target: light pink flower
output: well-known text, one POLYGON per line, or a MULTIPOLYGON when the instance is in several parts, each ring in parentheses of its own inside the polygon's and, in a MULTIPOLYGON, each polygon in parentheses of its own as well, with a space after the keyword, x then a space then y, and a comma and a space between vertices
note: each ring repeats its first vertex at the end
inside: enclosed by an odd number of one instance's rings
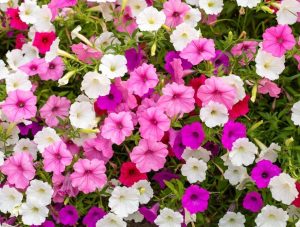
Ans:
POLYGON ((108 116, 105 120, 103 125, 101 129, 101 134, 105 139, 109 139, 113 143, 117 143, 115 144, 119 145, 125 140, 126 136, 132 135, 131 134, 134 128, 131 115, 130 112, 126 112, 122 111, 123 112, 115 113, 110 113, 108 116))
POLYGON ((37 109, 36 105, 37 101, 37 97, 30 91, 17 90, 19 89, 9 92, 8 96, 5 101, 2 105, 2 110, 4 114, 5 114, 9 121, 13 122, 17 122, 25 119, 29 119, 33 117, 35 117, 37 109))
POLYGON ((162 90, 163 95, 159 98, 158 103, 159 107, 161 107, 166 112, 169 117, 173 117, 179 114, 180 115, 191 112, 194 108, 194 102, 195 104, 194 95, 194 91, 192 87, 189 87, 184 85, 180 85, 174 82, 166 85, 162 90))
POLYGON ((72 186, 69 172, 66 176, 59 174, 53 174, 52 178, 53 188, 54 192, 52 197, 53 201, 57 203, 63 203, 66 196, 73 197, 75 197, 78 193, 78 189, 72 186))
POLYGON ((95 138, 93 138, 85 140, 83 146, 84 151, 84 155, 88 160, 96 159, 104 161, 104 163, 106 163, 112 158, 113 154, 112 144, 110 140, 106 139, 105 139, 100 135, 99 135, 95 138))
POLYGON ((4 163, 1 168, 1 172, 6 175, 7 175, 7 180, 9 184, 13 185, 17 188, 21 189, 25 189, 29 184, 29 181, 33 179, 35 175, 35 170, 33 166, 33 159, 31 155, 29 153, 25 152, 17 152, 12 156, 7 159, 4 163))
POLYGON ((171 65, 174 72, 171 76, 172 81, 177 83, 179 84, 183 84, 186 82, 183 79, 184 77, 193 72, 193 70, 189 69, 183 69, 182 62, 182 60, 178 58, 174 58, 172 62, 170 62, 171 65))
POLYGON ((234 104, 237 94, 236 90, 232 86, 225 84, 223 80, 221 78, 213 76, 212 78, 206 79, 204 85, 200 86, 197 93, 197 97, 202 101, 203 105, 207 105, 210 101, 217 102, 226 106, 228 110, 230 110, 234 104))
POLYGON ((140 126, 139 130, 143 138, 152 140, 159 141, 161 140, 164 134, 164 132, 169 130, 170 126, 170 121, 169 119, 164 113, 161 109, 154 107, 148 109, 143 112, 138 119, 140 126))
POLYGON ((85 62, 83 63, 92 64, 93 62, 93 61, 101 59, 102 53, 82 43, 78 43, 80 44, 73 44, 71 47, 72 51, 75 53, 79 60, 85 62))
POLYGON ((129 6, 126 6, 123 12, 121 14, 120 11, 121 11, 121 7, 117 7, 115 10, 115 13, 120 16, 114 18, 114 24, 118 32, 125 32, 130 34, 131 35, 137 28, 138 27, 136 22, 132 15, 131 10, 129 6), (120 14, 118 14, 119 12, 120 14))
POLYGON ((148 65, 150 64, 143 63, 143 64, 135 69, 130 74, 130 78, 127 80, 128 90, 141 97, 142 96, 148 92, 150 88, 154 88, 157 84, 159 80, 157 74, 156 75, 156 70, 152 64, 148 65))
POLYGON ((204 60, 209 60, 215 57, 215 45, 213 40, 212 39, 200 38, 201 39, 191 41, 180 53, 180 57, 186 59, 195 66, 204 60))
POLYGON ((78 189, 86 194, 93 192, 97 189, 101 189, 106 183, 107 182, 107 178, 105 174, 106 168, 104 162, 97 159, 90 160, 86 159, 79 159, 74 165, 74 171, 71 175, 72 186, 78 188, 78 189))
POLYGON ((68 166, 72 161, 73 157, 71 153, 67 148, 66 144, 61 141, 59 141, 47 147, 42 154, 43 158, 44 158, 43 163, 45 171, 49 172, 53 172, 54 174, 58 174, 64 171, 66 166, 68 166))
POLYGON ((258 93, 263 94, 267 94, 268 92, 270 96, 273 97, 278 98, 280 93, 281 93, 281 88, 278 87, 277 84, 265 78, 259 81, 258 92, 258 93))
POLYGON ((41 117, 45 119, 46 124, 51 127, 56 127, 59 123, 59 119, 57 118, 64 119, 68 116, 69 110, 71 103, 67 98, 63 97, 58 97, 52 94, 42 108, 40 109, 40 113, 41 117))
POLYGON ((166 25, 171 27, 175 27, 183 22, 184 18, 184 17, 189 10, 190 9, 188 5, 180 0, 169 0, 163 4, 163 11, 166 16, 166 25))
POLYGON ((287 25, 277 25, 266 29, 263 35, 263 43, 262 41, 263 50, 272 54, 273 56, 278 57, 282 57, 288 49, 289 50, 290 50, 295 46, 296 42, 294 37, 292 33, 292 29, 287 25))
POLYGON ((137 101, 135 95, 133 95, 130 91, 129 93, 129 89, 127 85, 127 81, 122 81, 121 78, 116 78, 114 81, 114 83, 118 90, 121 91, 123 99, 122 104, 124 104, 128 109, 135 109, 133 108, 137 107, 137 101))
POLYGON ((166 161, 166 157, 168 154, 167 146, 164 143, 158 142, 151 140, 141 139, 138 145, 139 146, 134 147, 131 153, 130 152, 130 157, 131 161, 135 163, 137 168, 141 171, 140 172, 144 173, 148 172, 152 170, 156 171, 164 167, 164 165, 166 161))
POLYGON ((20 66, 19 69, 24 72, 29 76, 32 76, 38 74, 46 72, 45 71, 45 67, 44 69, 43 65, 45 62, 45 60, 40 58, 34 58, 34 59, 24 65, 20 66))
POLYGON ((59 57, 57 57, 47 64, 46 60, 42 66, 43 68, 39 75, 41 79, 42 80, 54 80, 54 81, 58 80, 62 77, 65 67, 63 60, 59 57))
POLYGON ((241 64, 244 65, 248 62, 252 61, 256 52, 256 49, 258 45, 258 42, 256 41, 244 41, 242 42, 237 44, 232 47, 231 51, 232 55, 237 56, 242 56, 242 58, 240 61, 241 64))

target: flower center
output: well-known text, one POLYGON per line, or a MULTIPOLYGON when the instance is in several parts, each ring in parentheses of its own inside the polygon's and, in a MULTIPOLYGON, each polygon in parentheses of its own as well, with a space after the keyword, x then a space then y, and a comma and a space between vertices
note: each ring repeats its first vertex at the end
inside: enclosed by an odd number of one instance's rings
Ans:
POLYGON ((55 70, 55 64, 51 63, 49 65, 49 69, 53 70, 54 68, 55 70))
POLYGON ((37 66, 35 65, 31 65, 30 68, 31 71, 36 71, 37 70, 37 66))
POLYGON ((268 178, 268 173, 266 172, 264 172, 260 175, 264 178, 268 178))
POLYGON ((192 200, 197 200, 198 198, 199 197, 195 194, 192 194, 190 198, 192 200))
POLYGON ((175 12, 171 15, 174 17, 179 17, 180 15, 180 13, 179 12, 175 12))
POLYGON ((17 104, 17 105, 19 108, 23 108, 25 105, 25 103, 21 101, 20 100, 17 104))
POLYGON ((48 39, 49 38, 45 37, 43 39, 42 37, 42 41, 44 44, 48 43, 48 39))
POLYGON ((114 95, 113 94, 109 94, 108 97, 108 99, 113 100, 114 99, 114 95))
POLYGON ((194 132, 192 133, 193 137, 199 138, 197 137, 199 137, 199 133, 198 132, 194 132))

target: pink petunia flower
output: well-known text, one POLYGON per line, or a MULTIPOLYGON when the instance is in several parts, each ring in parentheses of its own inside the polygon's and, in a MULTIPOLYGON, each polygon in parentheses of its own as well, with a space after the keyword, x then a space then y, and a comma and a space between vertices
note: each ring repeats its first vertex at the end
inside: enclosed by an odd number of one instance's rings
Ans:
POLYGON ((54 202, 58 203, 62 203, 64 200, 66 196, 73 197, 75 197, 78 193, 78 189, 72 186, 71 178, 69 173, 65 176, 61 174, 53 174, 52 178, 53 188, 54 192, 52 198, 54 202))
POLYGON ((179 84, 183 84, 186 82, 183 79, 184 77, 193 72, 193 70, 189 69, 184 69, 182 65, 182 60, 179 58, 174 58, 170 63, 171 66, 174 72, 175 73, 171 74, 171 80, 179 84))
POLYGON ((158 106, 160 106, 166 112, 169 117, 173 117, 179 114, 180 115, 191 112, 194 108, 194 105, 195 101, 193 95, 194 97, 194 91, 192 87, 189 87, 181 84, 181 85, 178 84, 174 82, 166 85, 162 90, 163 95, 159 98, 158 102, 158 106))
POLYGON ((234 104, 237 94, 236 90, 232 86, 225 84, 221 78, 213 76, 213 77, 206 79, 204 85, 203 85, 199 88, 197 93, 197 97, 202 101, 203 105, 207 105, 210 101, 217 102, 226 106, 228 110, 230 110, 234 104))
MULTIPOLYGON (((131 10, 129 6, 126 6, 123 12, 120 15, 122 16, 116 17, 114 19, 114 24, 118 32, 126 32, 132 35, 132 34, 137 28, 138 27, 136 22, 132 15, 131 10)), ((117 14, 120 13, 121 9, 121 7, 117 7, 115 10, 116 15, 117 14)))
POLYGON ((190 9, 188 5, 180 0, 169 0, 163 4, 163 11, 166 16, 166 25, 171 27, 175 27, 182 23, 186 14, 190 9))
POLYGON ((159 141, 161 140, 164 134, 164 132, 168 131, 170 127, 170 121, 169 119, 164 113, 161 109, 154 107, 147 109, 143 112, 138 119, 140 125, 140 129, 139 130, 143 138, 148 139, 159 141))
POLYGON ((34 38, 33 43, 32 45, 38 48, 39 52, 39 53, 44 54, 48 51, 49 51, 51 46, 53 42, 56 38, 56 34, 53 32, 36 32, 34 38))
POLYGON ((17 188, 21 189, 25 189, 29 184, 29 181, 33 179, 35 175, 35 170, 33 166, 33 159, 31 155, 27 152, 17 152, 12 156, 7 159, 4 163, 1 168, 1 172, 6 175, 7 175, 7 179, 8 183, 13 185, 17 188))
POLYGON ((108 139, 112 141, 112 143, 117 143, 115 144, 119 145, 125 140, 126 136, 132 135, 131 134, 134 128, 132 119, 132 115, 128 112, 122 111, 123 112, 115 113, 110 113, 106 119, 105 120, 103 125, 101 129, 101 134, 103 138, 108 139))
POLYGON ((43 163, 45 171, 49 172, 53 172, 54 174, 58 174, 64 171, 66 166, 68 166, 72 161, 73 157, 71 153, 67 148, 66 144, 61 141, 59 141, 47 147, 42 154, 43 158, 44 158, 43 163))
POLYGON ((209 60, 215 57, 215 45, 213 40, 212 39, 200 38, 201 39, 191 41, 181 52, 179 56, 187 60, 194 65, 198 64, 204 60, 209 60))
POLYGON ((96 159, 104 161, 104 163, 106 163, 112 158, 113 154, 112 144, 110 140, 104 138, 100 135, 99 135, 95 138, 93 138, 85 140, 83 146, 84 151, 84 155, 88 160, 96 159))
POLYGON ((40 114, 43 119, 45 119, 46 124, 51 127, 56 127, 59 123, 59 118, 63 120, 64 119, 68 116, 69 110, 71 103, 67 98, 63 97, 58 97, 54 95, 53 95, 49 97, 47 101, 44 105, 40 110, 40 114))
POLYGON ((138 145, 139 146, 134 147, 131 153, 130 152, 130 157, 131 161, 135 163, 137 168, 141 171, 140 172, 144 173, 148 172, 152 170, 156 171, 164 167, 164 165, 166 161, 166 157, 168 154, 167 146, 164 143, 158 142, 151 140, 141 139, 138 145))
POLYGON ((45 60, 40 58, 34 58, 34 59, 24 65, 20 66, 19 69, 27 74, 27 75, 32 76, 37 75, 35 74, 43 73, 45 71, 45 67, 44 69, 43 65, 45 62, 45 60))
POLYGON ((276 57, 282 57, 288 49, 289 50, 290 50, 295 46, 296 42, 294 37, 292 33, 292 29, 287 25, 277 25, 266 29, 263 35, 263 43, 262 41, 263 50, 271 54, 276 57))
POLYGON ((20 33, 16 35, 15 44, 15 48, 18 49, 22 49, 23 45, 27 42, 26 40, 26 36, 24 34, 20 33))
POLYGON ((106 183, 107 182, 107 178, 105 174, 106 168, 104 162, 97 159, 90 160, 86 159, 79 159, 74 165, 74 171, 71 175, 72 186, 77 188, 81 191, 86 194, 93 192, 97 189, 101 189, 106 183))
POLYGON ((300 72, 300 55, 294 55, 294 57, 298 63, 298 69, 300 72))
POLYGON ((29 119, 33 117, 35 117, 37 111, 36 102, 37 104, 37 99, 31 91, 25 91, 17 89, 8 93, 8 96, 5 101, 2 105, 2 110, 4 114, 5 114, 9 121, 14 122, 18 122, 25 119, 29 119))
POLYGON ((64 63, 61 57, 57 57, 47 64, 46 60, 42 66, 43 68, 39 74, 41 80, 52 80, 56 81, 60 79, 62 77, 65 67, 64 63))
POLYGON ((280 93, 281 93, 281 88, 278 87, 277 84, 265 78, 259 81, 258 92, 258 93, 263 94, 267 94, 268 92, 270 96, 273 97, 278 98, 280 93))
POLYGON ((240 64, 244 65, 248 62, 252 61, 256 52, 256 49, 258 45, 258 42, 256 41, 244 41, 242 42, 237 44, 232 47, 231 52, 233 56, 242 56, 242 59, 240 60, 240 64))
POLYGON ((135 69, 130 73, 130 77, 127 81, 128 89, 133 93, 141 97, 142 96, 147 93, 148 93, 149 89, 154 88, 157 84, 159 82, 156 70, 152 64, 148 65, 150 64, 143 63, 143 64, 135 69))
POLYGON ((80 44, 73 44, 71 47, 72 51, 75 53, 79 60, 83 62, 88 64, 92 64, 93 62, 93 61, 101 59, 102 53, 82 43, 78 43, 80 44))
POLYGON ((17 8, 8 8, 6 12, 6 16, 8 17, 9 23, 10 28, 18 30, 26 30, 28 29, 28 25, 20 19, 19 14, 19 9, 17 8))

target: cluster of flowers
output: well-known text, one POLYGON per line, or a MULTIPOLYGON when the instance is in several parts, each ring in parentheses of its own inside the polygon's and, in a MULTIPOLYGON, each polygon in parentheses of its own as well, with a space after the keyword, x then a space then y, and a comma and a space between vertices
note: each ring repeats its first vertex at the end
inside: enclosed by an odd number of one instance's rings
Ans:
MULTIPOLYGON (((266 146, 268 140, 256 133, 256 129, 262 125, 263 121, 251 121, 247 114, 264 116, 280 97, 285 95, 294 105, 280 115, 288 115, 286 123, 296 133, 295 125, 300 127, 300 101, 293 99, 293 90, 284 79, 282 83, 276 83, 284 77, 290 76, 292 81, 299 79, 300 60, 298 20, 300 22, 300 1, 296 0, 235 0, 226 2, 222 0, 168 0, 163 1, 141 0, 53 0, 49 1, 27 0, 0 0, 0 17, 2 21, 0 29, 4 31, 8 44, 0 64, 1 95, 0 150, 0 223, 4 226, 38 226, 49 227, 59 225, 98 227, 123 227, 132 222, 146 222, 163 227, 198 226, 213 224, 223 227, 258 226, 267 227, 294 224, 300 226, 299 216, 300 198, 300 178, 290 160, 293 138, 285 138, 285 144, 279 138, 266 146), (266 18, 267 27, 262 23, 262 34, 257 38, 247 37, 247 28, 243 25, 243 31, 236 39, 231 31, 221 43, 214 37, 213 28, 227 18, 222 13, 230 8, 234 9, 239 16, 238 25, 247 22, 247 13, 253 12, 266 18), (259 96, 269 101, 256 101, 259 96)), ((282 98, 281 103, 288 102, 282 98)), ((276 133, 281 134, 280 127, 276 133)))

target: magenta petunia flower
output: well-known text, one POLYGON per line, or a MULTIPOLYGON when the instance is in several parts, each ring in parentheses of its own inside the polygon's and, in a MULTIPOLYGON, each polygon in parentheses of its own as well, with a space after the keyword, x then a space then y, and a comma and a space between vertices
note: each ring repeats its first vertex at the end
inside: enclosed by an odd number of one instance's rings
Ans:
POLYGON ((194 65, 196 65, 205 60, 210 60, 215 57, 215 45, 213 40, 212 39, 200 38, 201 39, 191 41, 181 52, 179 56, 187 60, 194 65))
POLYGON ((271 162, 272 161, 266 160, 262 160, 258 162, 257 162, 256 166, 252 169, 251 173, 251 177, 254 181, 256 184, 258 188, 266 188, 268 185, 272 177, 277 176, 281 173, 281 169, 276 165, 271 162))
POLYGON ((181 131, 170 130, 170 144, 172 148, 172 150, 176 157, 180 160, 183 158, 181 157, 186 147, 183 143, 182 138, 181 131))
POLYGON ((167 72, 173 76, 175 75, 174 66, 174 60, 181 60, 181 66, 183 70, 183 71, 187 71, 191 69, 193 65, 188 61, 187 60, 180 57, 180 53, 175 51, 169 51, 165 56, 165 63, 164 67, 167 72))
POLYGON ((18 122, 25 119, 29 119, 35 117, 37 111, 36 102, 37 104, 37 99, 31 91, 27 91, 19 90, 18 89, 8 93, 8 96, 5 101, 2 105, 2 110, 4 114, 5 114, 9 121, 14 122, 18 122))
POLYGON ((244 198, 243 201, 243 207, 248 210, 252 212, 259 212, 263 206, 264 205, 263 200, 260 194, 260 193, 253 191, 255 192, 248 192, 244 198))
POLYGON ((186 189, 184 194, 182 198, 182 206, 188 210, 191 214, 194 214, 200 212, 204 212, 208 207, 208 202, 210 195, 208 191, 203 188, 202 188, 197 185, 191 185, 186 189))
POLYGON ((290 50, 295 46, 296 42, 294 37, 292 33, 292 29, 287 25, 277 25, 266 29, 263 35, 263 40, 262 44, 263 50, 271 54, 276 57, 282 57, 285 53, 286 51, 290 50))
POLYGON ((165 182, 167 182, 173 179, 178 179, 179 177, 179 176, 175 174, 168 170, 163 170, 163 171, 156 173, 155 174, 152 179, 158 183, 161 189, 164 189, 166 187, 165 182))
POLYGON ((159 209, 159 203, 154 204, 151 208, 149 208, 145 207, 147 206, 141 206, 139 209, 139 211, 149 223, 154 224, 154 222, 157 217, 157 213, 159 209))
POLYGON ((197 122, 193 122, 195 123, 188 124, 184 126, 181 130, 182 142, 184 145, 193 149, 197 149, 200 146, 203 141, 205 136, 201 123, 197 122))
POLYGON ((223 146, 229 150, 231 150, 232 146, 232 145, 238 138, 242 138, 246 137, 246 130, 247 130, 245 125, 241 123, 232 121, 228 121, 224 126, 222 136, 222 142, 223 146))
POLYGON ((42 66, 43 68, 39 73, 41 80, 52 80, 56 81, 60 79, 62 76, 65 69, 65 66, 63 61, 61 57, 56 57, 50 62, 44 62, 43 66, 42 66))
POLYGON ((123 98, 122 95, 121 91, 113 84, 110 87, 110 91, 108 95, 104 96, 99 96, 95 104, 99 109, 103 110, 114 111, 118 105, 119 104, 121 103, 123 98))
POLYGON ((141 65, 144 55, 143 51, 142 51, 141 47, 138 47, 137 51, 136 48, 131 48, 125 51, 125 56, 127 60, 127 68, 129 72, 133 71, 136 68, 141 65))
POLYGON ((184 21, 184 17, 186 14, 190 9, 190 7, 185 3, 180 0, 169 0, 163 4, 163 11, 166 16, 166 25, 171 27, 175 27, 182 23, 184 21))
POLYGON ((97 208, 99 207, 93 206, 88 212, 83 219, 82 223, 88 227, 94 227, 96 226, 96 222, 101 219, 106 215, 106 212, 101 208, 97 208))
POLYGON ((52 31, 50 32, 36 32, 35 35, 32 45, 38 48, 39 52, 39 53, 44 54, 48 51, 49 51, 51 46, 53 42, 56 38, 56 34, 52 31))
POLYGON ((9 23, 10 28, 18 30, 26 30, 28 29, 28 25, 20 19, 19 14, 19 9, 17 8, 8 8, 6 11, 6 16, 8 17, 9 23))
POLYGON ((71 225, 71 226, 76 224, 79 218, 79 216, 78 212, 75 207, 71 205, 67 205, 59 211, 59 221, 64 225, 71 225))

